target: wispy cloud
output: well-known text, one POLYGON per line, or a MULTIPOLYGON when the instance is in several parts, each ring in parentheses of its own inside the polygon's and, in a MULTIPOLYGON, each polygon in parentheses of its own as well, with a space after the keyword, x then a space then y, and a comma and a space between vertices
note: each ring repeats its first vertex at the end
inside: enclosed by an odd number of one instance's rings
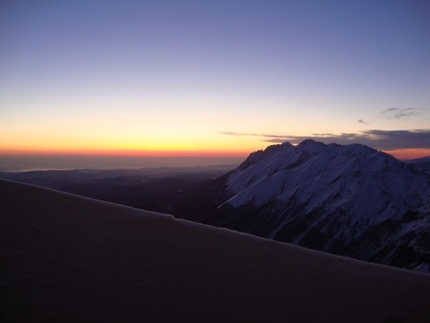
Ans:
POLYGON ((315 133, 310 136, 300 136, 276 135, 260 133, 261 134, 254 133, 250 134, 246 133, 230 132, 221 132, 222 134, 240 136, 256 136, 261 137, 263 141, 273 143, 280 143, 288 141, 294 144, 298 143, 306 139, 313 139, 327 144, 330 143, 335 142, 339 144, 345 144, 358 143, 366 145, 376 149, 385 150, 422 148, 426 149, 430 149, 430 129, 419 129, 417 130, 397 130, 393 131, 387 130, 370 130, 357 133, 345 133, 337 134, 323 133, 321 134, 315 133))
POLYGON ((382 117, 390 120, 395 119, 399 119, 407 117, 412 117, 419 116, 426 112, 430 109, 420 108, 390 108, 380 112, 380 116, 382 117))
POLYGON ((272 138, 278 138, 281 140, 285 138, 287 137, 284 135, 267 134, 255 133, 247 133, 237 132, 225 131, 221 131, 220 134, 232 136, 254 136, 272 138))

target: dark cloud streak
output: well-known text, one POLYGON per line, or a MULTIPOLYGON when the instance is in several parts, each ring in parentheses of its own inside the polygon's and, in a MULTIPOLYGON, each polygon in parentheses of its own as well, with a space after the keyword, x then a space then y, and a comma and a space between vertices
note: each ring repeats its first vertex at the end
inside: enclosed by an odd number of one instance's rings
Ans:
POLYGON ((428 109, 422 108, 390 108, 380 112, 380 116, 387 119, 392 120, 394 117, 394 119, 398 119, 406 117, 411 117, 418 116, 426 112, 428 112, 428 109))
POLYGON ((252 134, 232 132, 221 132, 222 134, 240 136, 256 136, 261 137, 263 141, 273 143, 290 142, 294 144, 298 143, 306 139, 311 139, 322 142, 327 144, 335 142, 339 144, 347 144, 358 143, 366 145, 379 150, 410 149, 418 148, 425 149, 430 149, 430 129, 422 130, 397 130, 393 131, 381 130, 373 130, 363 131, 359 133, 343 133, 338 135, 332 134, 321 134, 315 133, 310 136, 293 136, 283 135, 261 134, 252 133, 252 134))

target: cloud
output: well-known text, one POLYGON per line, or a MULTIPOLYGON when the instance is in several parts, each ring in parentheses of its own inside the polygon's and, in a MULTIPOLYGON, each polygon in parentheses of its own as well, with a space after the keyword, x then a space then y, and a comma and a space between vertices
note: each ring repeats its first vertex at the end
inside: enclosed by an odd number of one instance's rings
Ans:
POLYGON ((384 110, 380 113, 382 114, 390 112, 399 110, 401 108, 390 108, 385 110, 384 110))
POLYGON ((358 122, 362 124, 368 125, 368 123, 366 123, 363 119, 359 119, 358 122))
POLYGON ((317 133, 313 133, 312 136, 335 136, 334 134, 330 133, 320 133, 322 134, 317 133))
POLYGON ((430 109, 420 108, 390 108, 380 112, 380 116, 387 119, 392 120, 393 118, 395 119, 399 119, 407 117, 413 117, 418 116, 426 112, 430 109))
POLYGON ((310 136, 296 136, 282 135, 262 134, 252 133, 252 134, 232 132, 220 132, 225 135, 248 136, 256 136, 261 137, 263 141, 273 143, 292 142, 290 143, 296 144, 306 139, 311 139, 322 142, 327 144, 335 142, 339 144, 347 144, 358 143, 366 145, 378 150, 411 149, 417 148, 426 149, 430 149, 430 129, 420 129, 416 130, 396 130, 392 131, 388 130, 370 130, 357 133, 344 133, 336 135, 336 134, 325 133, 321 134, 315 133, 310 136))
POLYGON ((274 138, 278 138, 280 139, 287 138, 283 135, 265 134, 257 133, 247 133, 235 132, 225 131, 221 131, 220 134, 232 136, 254 136, 263 137, 274 138))

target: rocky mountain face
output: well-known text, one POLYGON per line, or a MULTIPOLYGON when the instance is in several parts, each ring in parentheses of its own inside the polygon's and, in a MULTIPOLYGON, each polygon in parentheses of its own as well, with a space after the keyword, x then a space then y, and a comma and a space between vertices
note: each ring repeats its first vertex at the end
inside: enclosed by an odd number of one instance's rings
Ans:
POLYGON ((430 155, 429 157, 425 157, 407 161, 408 164, 430 175, 430 155))
POLYGON ((213 196, 212 203, 218 203, 218 207, 204 217, 195 220, 207 223, 331 253, 368 261, 426 272, 430 272, 430 177, 422 163, 404 163, 387 154, 359 144, 346 145, 324 144, 307 139, 295 147, 289 143, 270 146, 265 150, 252 153, 240 166, 217 181, 217 196, 213 196))

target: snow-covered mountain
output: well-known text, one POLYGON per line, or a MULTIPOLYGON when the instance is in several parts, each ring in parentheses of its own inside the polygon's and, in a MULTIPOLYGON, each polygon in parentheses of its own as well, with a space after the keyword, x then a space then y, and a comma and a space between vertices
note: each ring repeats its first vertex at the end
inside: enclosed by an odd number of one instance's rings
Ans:
POLYGON ((260 236, 359 259, 427 272, 430 272, 430 175, 412 163, 404 163, 387 154, 359 144, 345 145, 325 144, 306 139, 296 147, 288 143, 270 146, 263 151, 254 152, 236 169, 223 178, 227 199, 204 221, 212 224, 254 234, 260 236))
POLYGON ((416 168, 420 170, 425 172, 430 175, 430 156, 425 157, 407 161, 408 164, 412 165, 416 168))

